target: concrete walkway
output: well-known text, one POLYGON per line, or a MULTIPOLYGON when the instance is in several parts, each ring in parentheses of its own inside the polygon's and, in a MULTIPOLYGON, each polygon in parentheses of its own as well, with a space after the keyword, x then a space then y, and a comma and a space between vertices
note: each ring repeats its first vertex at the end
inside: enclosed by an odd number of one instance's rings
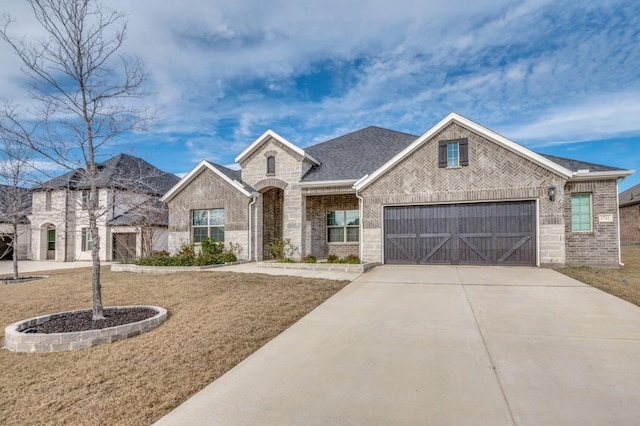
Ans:
POLYGON ((269 343, 159 421, 158 425, 415 425, 419 424, 448 425, 640 425, 640 308, 550 270, 529 268, 382 266, 362 276, 269 343))
MULTIPOLYGON (((39 261, 21 260, 18 265, 19 269, 19 274, 22 275, 28 273, 41 272, 59 270, 91 267, 91 261, 59 262, 61 261, 39 261)), ((8 260, 0 261, 0 276, 13 273, 13 268, 12 261, 8 260)), ((110 265, 110 262, 102 262, 101 265, 110 265)))

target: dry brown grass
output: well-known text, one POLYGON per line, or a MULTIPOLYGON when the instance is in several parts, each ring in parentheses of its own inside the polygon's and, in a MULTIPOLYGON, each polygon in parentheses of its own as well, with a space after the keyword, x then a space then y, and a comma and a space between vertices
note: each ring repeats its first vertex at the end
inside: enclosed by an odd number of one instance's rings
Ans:
POLYGON ((575 267, 558 269, 559 272, 581 281, 606 292, 640 306, 640 246, 624 246, 622 249, 622 260, 625 265, 619 269, 600 269, 584 267, 575 267))
MULTIPOLYGON (((153 276, 128 273, 113 273, 104 269, 103 274, 103 298, 106 305, 152 304, 168 308, 169 318, 159 328, 137 337, 80 351, 46 354, 25 354, 0 351, 0 417, 2 424, 148 424, 165 414, 234 366, 344 286, 347 282, 274 276, 207 272, 153 276)), ((53 272, 48 279, 19 284, 0 285, 0 324, 3 328, 12 322, 43 314, 90 307, 90 271, 86 269, 53 272)))

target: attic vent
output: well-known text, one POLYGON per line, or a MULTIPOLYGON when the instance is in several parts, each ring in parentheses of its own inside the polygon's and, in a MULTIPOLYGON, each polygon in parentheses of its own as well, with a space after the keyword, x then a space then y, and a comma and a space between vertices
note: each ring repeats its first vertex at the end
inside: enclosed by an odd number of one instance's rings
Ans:
POLYGON ((581 173, 589 173, 590 171, 590 169, 580 169, 576 172, 581 173))

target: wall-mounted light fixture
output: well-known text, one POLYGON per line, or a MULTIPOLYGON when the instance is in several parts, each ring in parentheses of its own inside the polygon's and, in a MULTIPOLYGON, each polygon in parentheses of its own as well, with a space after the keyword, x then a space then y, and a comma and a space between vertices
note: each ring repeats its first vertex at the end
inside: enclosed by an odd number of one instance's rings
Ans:
POLYGON ((555 202, 556 194, 556 188, 554 185, 550 185, 548 188, 548 192, 549 200, 553 202, 554 200, 555 202))

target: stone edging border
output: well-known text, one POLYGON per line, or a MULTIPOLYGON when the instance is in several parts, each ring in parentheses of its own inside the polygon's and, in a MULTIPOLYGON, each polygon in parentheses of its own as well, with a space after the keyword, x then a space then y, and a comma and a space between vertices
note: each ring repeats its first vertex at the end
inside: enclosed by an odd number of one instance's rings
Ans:
POLYGON ((271 268, 295 270, 331 271, 344 272, 365 273, 372 269, 380 263, 372 262, 361 264, 329 263, 281 263, 273 261, 268 262, 258 262, 256 266, 264 268, 271 268))
POLYGON ((136 305, 134 306, 119 306, 107 307, 111 309, 129 309, 133 308, 152 309, 159 313, 152 317, 136 322, 97 330, 63 333, 21 333, 26 329, 55 318, 62 314, 88 311, 89 309, 76 310, 56 313, 19 321, 10 325, 5 328, 4 347, 11 352, 56 352, 82 349, 113 342, 135 336, 151 330, 166 320, 167 316, 167 309, 158 306, 136 305))
POLYGON ((248 263, 244 261, 240 261, 236 262, 221 264, 198 266, 145 266, 133 264, 111 264, 111 271, 116 272, 131 272, 138 273, 161 274, 180 272, 185 272, 205 270, 226 266, 248 263))

